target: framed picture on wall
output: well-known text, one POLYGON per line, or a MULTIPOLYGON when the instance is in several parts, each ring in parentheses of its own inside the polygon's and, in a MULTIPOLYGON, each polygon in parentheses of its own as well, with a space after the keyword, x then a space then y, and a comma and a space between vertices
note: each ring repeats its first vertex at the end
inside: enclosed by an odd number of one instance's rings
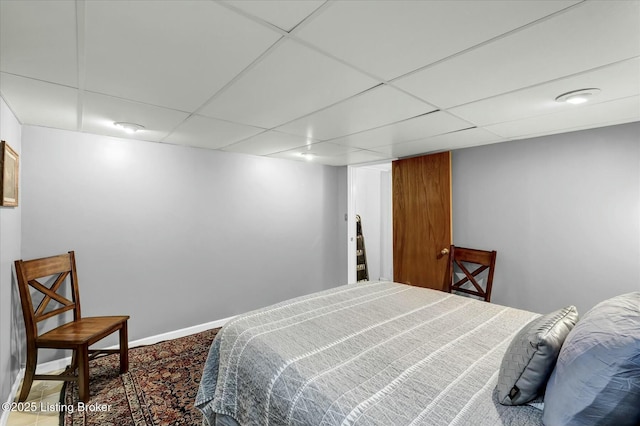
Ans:
POLYGON ((0 206, 7 206, 11 207, 18 206, 18 188, 19 166, 19 155, 4 141, 0 141, 0 206))

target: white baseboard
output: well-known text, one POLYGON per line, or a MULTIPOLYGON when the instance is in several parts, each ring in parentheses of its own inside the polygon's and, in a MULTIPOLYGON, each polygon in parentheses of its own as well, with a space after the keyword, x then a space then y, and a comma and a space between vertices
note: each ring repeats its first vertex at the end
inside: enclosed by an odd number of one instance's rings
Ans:
MULTIPOLYGON (((162 341, 183 337, 214 328, 222 327, 236 316, 234 316, 206 323, 181 329, 157 335, 133 341, 128 344, 130 348, 158 343, 162 341)), ((117 345, 112 347, 117 349, 117 345)))
MULTIPOLYGON (((14 382, 11 389, 10 393, 6 402, 9 403, 13 402, 21 383, 24 376, 25 368, 20 369, 14 382)), ((9 410, 3 409, 2 414, 0 418, 0 426, 6 426, 8 421, 9 415, 11 411, 9 410)))
MULTIPOLYGON (((156 335, 141 339, 129 342, 129 348, 153 344, 168 340, 179 338, 214 328, 221 327, 234 318, 234 316, 194 326, 156 335)), ((60 359, 38 364, 36 368, 36 374, 44 374, 65 369, 71 361, 71 356, 60 359)), ((25 373, 25 368, 21 368, 14 382, 10 393, 6 402, 11 404, 14 400, 25 373)), ((0 426, 6 426, 10 411, 4 409, 0 418, 0 426)), ((116 348, 119 346, 115 345, 107 349, 116 348)))

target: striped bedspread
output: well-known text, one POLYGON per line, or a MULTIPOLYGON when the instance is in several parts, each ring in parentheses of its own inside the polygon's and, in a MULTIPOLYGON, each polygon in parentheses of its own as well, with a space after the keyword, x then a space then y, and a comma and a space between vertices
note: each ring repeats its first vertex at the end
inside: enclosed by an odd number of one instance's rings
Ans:
POLYGON ((540 412, 532 407, 505 407, 497 403, 494 391, 501 359, 509 343, 520 328, 534 318, 537 314, 436 291, 390 282, 347 285, 291 300, 243 315, 232 320, 218 334, 211 348, 195 403, 212 426, 216 413, 232 416, 240 425, 487 425, 541 425, 540 412))

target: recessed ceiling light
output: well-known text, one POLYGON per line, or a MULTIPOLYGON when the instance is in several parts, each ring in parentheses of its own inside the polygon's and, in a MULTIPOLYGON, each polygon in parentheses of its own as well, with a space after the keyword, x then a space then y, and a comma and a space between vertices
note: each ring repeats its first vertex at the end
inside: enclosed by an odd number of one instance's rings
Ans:
POLYGON ((565 102, 573 104, 581 104, 586 102, 590 100, 592 96, 594 96, 601 91, 600 89, 594 88, 584 89, 576 90, 562 94, 555 99, 558 102, 565 102))
POLYGON ((132 134, 136 132, 145 128, 145 127, 139 124, 126 122, 114 122, 114 126, 118 127, 122 129, 127 133, 132 134))
POLYGON ((313 153, 312 153, 302 152, 304 153, 300 153, 299 155, 308 161, 312 161, 315 156, 313 153))

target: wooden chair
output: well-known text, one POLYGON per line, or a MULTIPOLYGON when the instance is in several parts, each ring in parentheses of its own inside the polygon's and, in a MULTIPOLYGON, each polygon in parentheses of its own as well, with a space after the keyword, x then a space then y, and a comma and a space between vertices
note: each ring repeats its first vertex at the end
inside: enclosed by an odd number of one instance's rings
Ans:
POLYGON ((458 247, 451 245, 449 252, 449 266, 448 270, 449 284, 449 292, 461 292, 479 297, 489 303, 490 301, 492 286, 497 251, 488 251, 458 247), (479 275, 486 270, 488 269, 484 289, 478 281, 479 275), (459 278, 455 272, 463 272, 463 276, 459 278))
POLYGON ((130 316, 81 317, 81 310, 74 252, 70 251, 66 254, 26 261, 16 260, 15 264, 26 331, 27 347, 27 359, 25 375, 19 399, 22 403, 27 397, 34 380, 53 380, 78 381, 79 399, 86 403, 89 398, 89 372, 88 361, 102 354, 120 352, 120 373, 128 372, 128 350, 127 321, 130 316), (38 348, 73 349, 71 365, 60 375, 35 375, 38 348), (54 317, 70 310, 73 310, 73 320, 39 335, 38 322, 54 317), (119 330, 119 349, 107 350, 90 350, 89 346, 119 330), (42 301, 34 308, 30 286, 42 294, 42 301), (70 284, 71 300, 60 294, 62 285, 67 279, 70 284), (47 310, 47 307, 52 300, 61 306, 47 310), (50 276, 46 283, 51 282, 50 287, 37 281, 50 276))

